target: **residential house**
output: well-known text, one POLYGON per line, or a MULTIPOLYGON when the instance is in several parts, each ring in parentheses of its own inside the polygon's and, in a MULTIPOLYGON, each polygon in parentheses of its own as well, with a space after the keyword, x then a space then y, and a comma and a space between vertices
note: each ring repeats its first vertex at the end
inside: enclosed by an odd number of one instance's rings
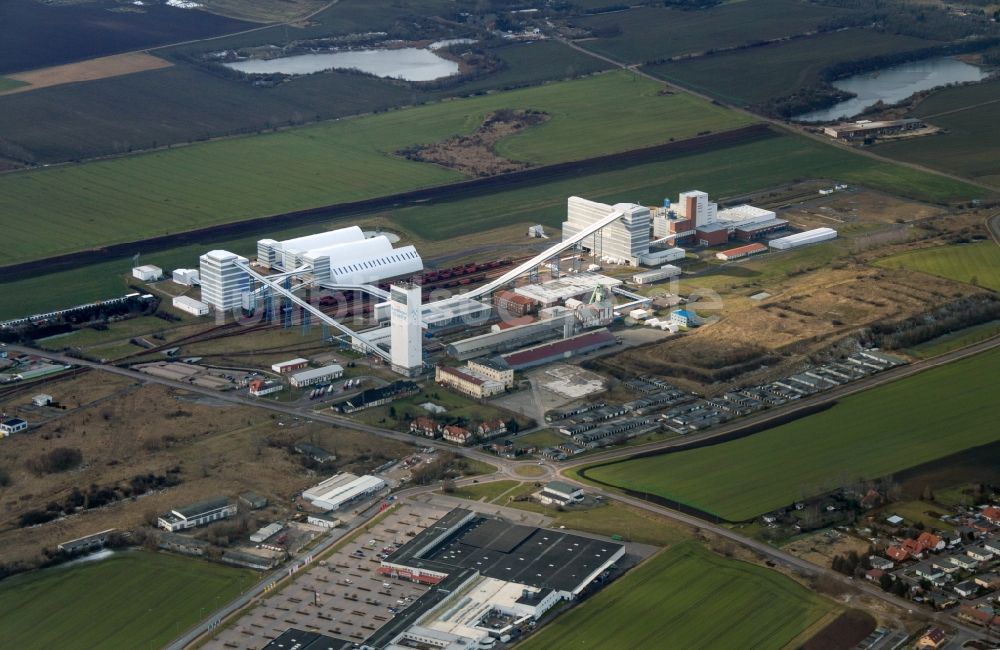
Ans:
POLYGON ((878 583, 881 579, 887 573, 883 570, 874 568, 866 571, 865 575, 865 579, 874 582, 878 583))
POLYGON ((430 418, 421 416, 410 421, 410 433, 430 438, 436 438, 441 436, 442 425, 436 421, 430 418))
POLYGON ((946 548, 946 542, 940 536, 927 532, 922 532, 917 538, 916 542, 921 545, 924 549, 934 551, 940 551, 946 548))
POLYGON ((908 551, 897 545, 892 545, 886 549, 886 556, 898 563, 904 562, 911 558, 908 551))
POLYGON ((992 607, 987 604, 973 605, 962 605, 956 615, 960 619, 982 626, 1000 626, 1000 618, 992 607))
POLYGON ((1000 507, 993 506, 989 506, 982 509, 980 515, 989 522, 995 525, 1000 525, 1000 507))
POLYGON ((470 445, 473 441, 473 434, 463 427, 455 425, 448 425, 443 428, 443 438, 448 441, 461 445, 470 445))
POLYGON ((915 646, 917 650, 935 650, 944 645, 946 638, 945 632, 938 628, 929 628, 918 640, 915 646))
POLYGON ((992 559, 994 554, 982 544, 976 546, 966 547, 966 555, 978 562, 986 562, 992 559))
POLYGON ((948 559, 955 565, 961 569, 968 571, 972 571, 979 567, 979 562, 968 556, 964 555, 951 555, 948 559))
POLYGON ((893 561, 876 555, 869 556, 869 563, 872 568, 879 569, 885 571, 893 569, 895 565, 893 561))
POLYGON ((996 555, 1000 555, 1000 539, 993 537, 986 537, 982 543, 982 547, 986 550, 996 555))
POLYGON ((475 431, 478 436, 483 439, 490 439, 507 433, 506 423, 500 419, 494 420, 486 420, 476 425, 475 431))
POLYGON ((972 580, 966 580, 955 585, 953 588, 954 592, 963 598, 972 598, 978 593, 980 586, 972 580))
POLYGON ((977 584, 985 589, 993 591, 993 590, 1000 589, 1000 574, 993 572, 981 574, 974 577, 974 580, 977 584))

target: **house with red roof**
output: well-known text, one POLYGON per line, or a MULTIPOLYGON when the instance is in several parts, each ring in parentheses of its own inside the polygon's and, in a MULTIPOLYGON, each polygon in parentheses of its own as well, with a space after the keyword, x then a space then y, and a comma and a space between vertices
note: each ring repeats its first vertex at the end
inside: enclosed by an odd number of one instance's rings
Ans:
POLYGON ((933 551, 942 551, 946 546, 946 542, 941 537, 928 532, 922 532, 915 541, 925 549, 933 551))
POLYGON ((463 427, 456 425, 448 425, 443 428, 443 438, 448 441, 461 445, 467 445, 472 443, 474 437, 472 433, 463 427))

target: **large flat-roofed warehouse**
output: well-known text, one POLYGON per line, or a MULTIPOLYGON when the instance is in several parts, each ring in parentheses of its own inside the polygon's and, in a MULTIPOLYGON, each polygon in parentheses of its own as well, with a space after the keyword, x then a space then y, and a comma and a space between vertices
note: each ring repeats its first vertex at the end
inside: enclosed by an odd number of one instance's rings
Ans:
POLYGON ((584 537, 570 533, 525 526, 490 517, 479 516, 471 511, 459 508, 454 510, 382 561, 379 572, 386 575, 395 575, 435 585, 450 573, 460 569, 472 569, 485 576, 558 592, 566 599, 574 599, 625 555, 625 548, 621 544, 584 537))
POLYGON ((385 481, 379 478, 367 475, 359 477, 353 474, 343 473, 331 477, 302 493, 303 497, 317 507, 329 510, 335 510, 359 499, 376 494, 386 487, 385 481))
POLYGON ((919 119, 907 118, 898 120, 882 121, 861 120, 851 123, 843 123, 826 127, 822 131, 831 138, 851 140, 868 137, 877 136, 892 135, 922 128, 926 125, 919 119))

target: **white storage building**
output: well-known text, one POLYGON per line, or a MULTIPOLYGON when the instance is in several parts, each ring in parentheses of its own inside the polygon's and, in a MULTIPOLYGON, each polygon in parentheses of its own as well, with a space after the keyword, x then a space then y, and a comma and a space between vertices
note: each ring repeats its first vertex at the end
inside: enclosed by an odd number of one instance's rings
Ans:
POLYGON ((174 270, 172 274, 172 279, 175 283, 187 286, 192 286, 200 284, 200 277, 198 269, 190 269, 180 268, 174 270))
POLYGON ((272 371, 281 374, 285 374, 307 368, 309 363, 308 359, 300 358, 295 358, 273 364, 271 365, 272 371))
POLYGON ((374 283, 386 279, 416 273, 423 269, 423 262, 413 245, 395 248, 386 236, 378 235, 368 238, 358 225, 279 242, 272 239, 259 240, 257 260, 259 265, 269 268, 291 271, 306 265, 311 265, 311 274, 315 282, 339 285, 374 283))
POLYGON ((163 276, 163 272, 161 268, 153 265, 144 265, 132 268, 132 276, 144 282, 148 282, 160 280, 163 276))
POLYGON ((744 204, 717 211, 717 217, 718 221, 728 223, 734 226, 738 224, 745 225, 773 220, 777 217, 774 211, 756 207, 748 204, 744 204))
POLYGON ((172 299, 173 307, 195 316, 203 316, 209 314, 209 308, 207 304, 186 296, 177 296, 172 299))
POLYGON ((675 247, 667 249, 652 251, 644 255, 640 256, 640 263, 645 266, 656 266, 675 261, 684 259, 686 256, 686 251, 682 248, 675 247))
POLYGON ((682 272, 680 268, 674 265, 666 264, 659 269, 655 269, 635 274, 632 277, 633 283, 641 286, 673 277, 680 276, 682 272))
POLYGON ((784 250, 837 238, 837 231, 831 228, 825 227, 819 228, 771 240, 768 244, 773 248, 779 250, 784 250))
POLYGON ((347 473, 337 474, 302 493, 303 498, 311 502, 314 506, 328 510, 335 510, 358 499, 376 494, 385 488, 387 484, 384 480, 374 476, 366 475, 360 477, 347 473))
POLYGON ((308 386, 323 382, 328 380, 337 379, 343 376, 343 367, 337 364, 333 364, 320 368, 307 370, 293 374, 290 378, 290 384, 294 387, 299 388, 308 386))

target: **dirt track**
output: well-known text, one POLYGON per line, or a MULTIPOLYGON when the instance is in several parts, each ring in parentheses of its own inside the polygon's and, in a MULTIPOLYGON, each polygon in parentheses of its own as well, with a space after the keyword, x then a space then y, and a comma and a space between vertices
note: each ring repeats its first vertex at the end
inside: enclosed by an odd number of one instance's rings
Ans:
POLYGON ((359 201, 336 204, 213 226, 46 258, 0 267, 0 274, 7 282, 71 269, 120 257, 131 256, 136 250, 151 253, 193 243, 211 244, 226 238, 269 233, 275 230, 311 224, 399 206, 403 204, 451 201, 492 194, 498 191, 522 188, 589 173, 605 172, 684 156, 779 136, 767 124, 756 124, 728 131, 640 149, 576 161, 538 167, 500 175, 469 180, 359 201))

